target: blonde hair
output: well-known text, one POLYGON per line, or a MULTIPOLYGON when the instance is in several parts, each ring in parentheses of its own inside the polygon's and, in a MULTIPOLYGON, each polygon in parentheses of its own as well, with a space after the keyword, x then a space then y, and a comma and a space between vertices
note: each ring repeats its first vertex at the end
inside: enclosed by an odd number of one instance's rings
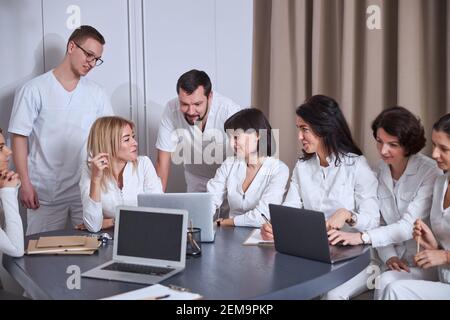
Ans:
MULTIPOLYGON (((109 154, 109 160, 116 158, 120 146, 123 130, 127 125, 131 127, 132 131, 135 131, 135 126, 133 122, 124 118, 115 116, 99 117, 93 124, 89 133, 87 146, 88 158, 92 158, 101 153, 105 153, 109 154)), ((103 191, 107 190, 107 181, 113 179, 110 168, 105 168, 101 184, 103 191)), ((137 162, 136 159, 133 163, 133 168, 136 170, 137 162)), ((90 169, 90 165, 88 161, 88 166, 90 169)))

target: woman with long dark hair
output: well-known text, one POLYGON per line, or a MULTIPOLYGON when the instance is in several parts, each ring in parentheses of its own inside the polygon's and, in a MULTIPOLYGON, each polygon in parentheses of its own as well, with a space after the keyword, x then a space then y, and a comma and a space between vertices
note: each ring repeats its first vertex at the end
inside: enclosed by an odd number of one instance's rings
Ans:
MULTIPOLYGON (((360 241, 360 233, 378 227, 380 218, 377 197, 377 190, 378 182, 374 173, 369 166, 360 149, 356 146, 345 118, 337 102, 331 98, 323 95, 316 95, 306 100, 296 111, 296 123, 299 130, 298 139, 302 146, 303 154, 293 171, 289 190, 284 205, 294 207, 324 212, 326 219, 326 223, 330 242, 334 245, 339 243, 344 245, 355 244, 360 241), (339 236, 339 240, 331 242, 331 237, 339 236), (346 232, 351 230, 360 232, 346 232)), ((263 239, 268 240, 273 239, 272 228, 270 224, 264 224, 261 231, 263 239)), ((352 294, 354 288, 348 288, 348 295, 352 294)))

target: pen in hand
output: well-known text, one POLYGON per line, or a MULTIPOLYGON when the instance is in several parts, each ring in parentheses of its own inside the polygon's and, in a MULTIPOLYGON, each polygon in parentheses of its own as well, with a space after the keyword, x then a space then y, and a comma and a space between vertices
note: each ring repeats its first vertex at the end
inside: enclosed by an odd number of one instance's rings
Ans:
POLYGON ((271 223, 267 217, 262 213, 261 214, 262 218, 264 219, 267 224, 271 225, 271 223))

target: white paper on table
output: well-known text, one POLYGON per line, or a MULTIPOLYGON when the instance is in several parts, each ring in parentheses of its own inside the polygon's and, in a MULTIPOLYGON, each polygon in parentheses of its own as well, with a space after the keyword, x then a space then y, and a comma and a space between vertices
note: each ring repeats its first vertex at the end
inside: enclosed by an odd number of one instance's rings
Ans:
POLYGON ((248 238, 244 241, 243 245, 273 245, 275 241, 271 240, 267 241, 262 239, 260 229, 254 229, 250 234, 248 238))
POLYGON ((189 300, 200 299, 203 297, 200 294, 183 291, 175 290, 165 286, 159 284, 155 284, 141 289, 136 290, 113 296, 101 299, 104 300, 189 300), (158 297, 162 297, 166 295, 170 295, 167 297, 158 299, 158 297))

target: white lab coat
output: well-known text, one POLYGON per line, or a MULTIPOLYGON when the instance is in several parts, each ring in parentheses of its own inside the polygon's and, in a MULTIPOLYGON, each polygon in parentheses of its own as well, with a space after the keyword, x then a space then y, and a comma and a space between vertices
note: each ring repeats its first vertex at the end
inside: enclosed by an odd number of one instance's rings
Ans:
POLYGON ((137 160, 137 165, 135 168, 132 162, 127 163, 123 172, 123 188, 119 189, 115 181, 109 181, 106 191, 102 190, 101 197, 101 202, 96 202, 90 198, 89 193, 90 193, 91 173, 87 165, 83 165, 81 178, 79 186, 81 191, 83 208, 83 221, 88 230, 95 233, 101 229, 103 218, 114 218, 116 213, 116 207, 122 205, 137 206, 137 195, 140 193, 162 193, 162 185, 160 179, 157 175, 153 165, 148 157, 144 156, 139 156, 137 160))
POLYGON ((227 152, 232 155, 232 151, 228 147, 227 139, 224 129, 224 124, 227 119, 242 108, 231 100, 214 91, 213 97, 204 131, 203 132, 196 126, 192 126, 186 121, 182 112, 181 112, 178 98, 171 99, 167 104, 160 123, 156 145, 156 149, 172 153, 172 161, 179 164, 183 163, 185 170, 185 175, 188 192, 205 192, 207 182, 214 177, 216 171, 226 157, 227 152))
POLYGON ((364 156, 358 156, 352 154, 341 156, 341 163, 336 167, 334 155, 328 158, 329 167, 320 167, 320 161, 317 155, 306 161, 299 160, 294 168, 288 193, 285 200, 284 205, 294 207, 324 212, 326 218, 330 217, 337 209, 344 208, 358 215, 358 220, 354 228, 359 231, 364 231, 372 229, 378 226, 380 218, 377 197, 377 189, 378 183, 375 175, 369 166, 364 156))
POLYGON ((11 256, 18 257, 23 255, 24 251, 24 235, 22 221, 19 212, 17 196, 18 194, 18 187, 5 187, 0 189, 0 198, 1 202, 0 209, 0 215, 4 215, 4 230, 0 227, 0 252, 11 256))
POLYGON ((261 215, 263 214, 270 218, 268 204, 281 204, 286 188, 287 181, 289 177, 289 169, 283 162, 278 159, 271 157, 267 157, 248 188, 244 193, 242 186, 246 176, 247 165, 245 161, 236 157, 229 157, 221 166, 217 171, 215 177, 208 182, 207 187, 207 191, 214 195, 214 204, 216 208, 219 208, 224 200, 227 199, 230 207, 230 217, 234 219, 234 224, 238 226, 259 227, 265 222, 261 215))
POLYGON ((63 204, 73 202, 80 203, 80 195, 78 185, 80 178, 80 164, 86 160, 86 142, 92 123, 99 117, 113 114, 112 108, 104 90, 88 79, 81 77, 77 86, 72 92, 67 92, 56 78, 52 70, 27 82, 16 94, 8 131, 15 134, 29 137, 28 171, 30 179, 38 195, 41 205, 63 204))
POLYGON ((379 256, 384 263, 390 258, 396 256, 402 259, 406 259, 411 267, 413 264, 413 257, 416 252, 416 243, 412 238, 412 233, 413 225, 416 219, 428 220, 432 202, 432 194, 435 181, 438 175, 442 174, 442 171, 438 169, 434 160, 421 154, 411 155, 408 161, 406 169, 394 187, 390 169, 388 165, 381 161, 378 166, 377 173, 379 183, 378 188, 378 196, 381 214, 385 225, 368 231, 371 241, 373 247, 377 248, 379 256))

